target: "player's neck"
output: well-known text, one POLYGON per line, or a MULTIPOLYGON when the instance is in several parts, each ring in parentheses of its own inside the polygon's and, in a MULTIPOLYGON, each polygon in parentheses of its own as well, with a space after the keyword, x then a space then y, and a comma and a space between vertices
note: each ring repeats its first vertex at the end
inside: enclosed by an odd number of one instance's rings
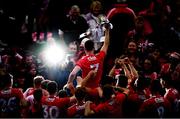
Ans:
POLYGON ((86 51, 86 55, 90 55, 94 54, 94 51, 86 51))
POLYGON ((52 98, 56 97, 55 94, 49 94, 49 97, 52 98))

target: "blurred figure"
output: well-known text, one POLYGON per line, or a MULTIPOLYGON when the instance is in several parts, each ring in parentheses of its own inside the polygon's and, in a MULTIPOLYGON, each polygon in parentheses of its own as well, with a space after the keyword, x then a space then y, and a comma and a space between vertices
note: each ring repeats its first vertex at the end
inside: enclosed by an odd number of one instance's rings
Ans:
POLYGON ((71 42, 76 41, 80 43, 80 41, 78 41, 79 37, 80 34, 85 32, 88 28, 88 25, 85 19, 82 17, 80 11, 81 13, 79 6, 75 5, 73 5, 70 9, 68 15, 66 15, 66 18, 65 18, 62 30, 64 31, 64 38, 65 42, 67 45, 71 42))
MULTIPOLYGON (((41 82, 44 81, 44 77, 40 76, 36 76, 35 78, 34 76, 33 84, 34 86, 27 89, 24 93, 24 97, 27 97, 33 94, 34 90, 39 89, 41 89, 41 82)), ((42 89, 43 93, 44 96, 48 96, 48 92, 46 90, 42 89)))
POLYGON ((105 33, 105 40, 103 45, 99 53, 98 54, 94 54, 94 42, 91 40, 86 41, 85 44, 85 50, 86 56, 83 57, 79 60, 78 61, 76 65, 70 74, 68 79, 67 86, 73 86, 73 83, 72 83, 76 76, 79 71, 82 70, 82 78, 84 79, 88 74, 91 70, 96 70, 94 71, 98 74, 96 75, 95 75, 94 79, 86 81, 89 83, 86 83, 86 87, 93 89, 95 89, 99 87, 101 79, 103 68, 103 62, 108 49, 109 43, 109 27, 107 27, 105 33))
POLYGON ((138 111, 140 108, 142 104, 146 99, 150 98, 150 90, 149 92, 146 90, 147 86, 148 79, 144 78, 140 76, 134 83, 131 88, 128 89, 132 89, 130 91, 130 93, 127 99, 123 108, 124 108, 123 112, 124 112, 125 115, 123 115, 127 118, 130 118, 137 117, 138 111))
POLYGON ((152 40, 151 37, 152 31, 153 30, 145 27, 147 27, 147 23, 145 22, 144 17, 140 16, 137 16, 135 20, 135 29, 132 30, 128 32, 128 39, 134 39, 137 43, 140 48, 141 48, 140 50, 141 52, 145 52, 147 50, 148 46, 152 45, 150 44, 152 40))
POLYGON ((75 95, 77 102, 77 103, 68 108, 68 117, 74 118, 72 117, 77 118, 82 118, 86 115, 84 115, 85 107, 85 99, 86 93, 85 88, 80 87, 75 90, 75 95))
POLYGON ((1 109, 0 113, 0 117, 3 118, 20 118, 22 117, 21 110, 22 107, 27 106, 27 103, 23 95, 22 91, 16 88, 12 88, 13 83, 13 79, 12 75, 11 75, 7 73, 7 74, 2 75, 0 76, 0 80, 1 84, 0 85, 0 109, 1 109))
MULTIPOLYGON (((138 48, 137 43, 133 40, 129 42, 127 47, 125 51, 125 56, 127 56, 130 61, 131 63, 132 61, 132 63, 137 70, 141 67, 140 64, 140 60, 138 52, 138 48)), ((123 57, 123 56, 124 55, 120 56, 123 57)))
POLYGON ((164 98, 166 98, 171 103, 172 109, 172 116, 174 117, 178 117, 179 114, 178 114, 180 110, 178 109, 180 109, 179 102, 180 97, 179 92, 174 86, 175 83, 173 79, 172 81, 171 75, 163 75, 161 79, 161 83, 166 92, 165 91, 164 98))
POLYGON ((111 23, 112 23, 113 27, 111 34, 112 35, 111 40, 112 38, 110 47, 109 52, 110 57, 116 57, 122 55, 123 51, 123 46, 125 45, 125 41, 127 43, 125 40, 127 36, 128 31, 133 29, 134 27, 134 21, 136 17, 135 13, 134 12, 131 8, 128 7, 127 0, 115 0, 113 6, 113 8, 108 11, 107 16, 107 17, 111 23), (118 48, 118 53, 117 51, 118 48))
POLYGON ((37 118, 42 118, 43 117, 43 113, 41 99, 43 95, 42 90, 43 89, 37 89, 35 90, 34 90, 33 94, 34 100, 33 98, 33 103, 31 104, 29 110, 28 108, 29 113, 28 117, 37 118))
POLYGON ((69 97, 61 98, 57 97, 57 93, 58 87, 57 83, 53 81, 52 81, 48 83, 48 88, 49 96, 45 97, 46 96, 43 96, 42 101, 43 113, 43 117, 46 118, 55 118, 66 117, 67 115, 67 108, 70 103, 70 102, 74 101, 74 97, 69 97))
POLYGON ((146 58, 143 63, 143 67, 142 65, 143 69, 142 67, 142 72, 141 72, 143 76, 143 77, 147 78, 151 78, 149 79, 154 80, 158 78, 158 76, 157 72, 156 72, 154 67, 155 67, 152 59, 148 58, 146 58))
POLYGON ((111 117, 118 118, 123 117, 122 111, 122 106, 125 100, 127 95, 128 95, 129 91, 127 91, 128 89, 123 88, 119 87, 115 87, 119 89, 124 93, 117 92, 119 93, 116 94, 114 89, 111 85, 107 84, 108 85, 103 86, 102 91, 103 89, 103 95, 104 101, 97 105, 96 107, 92 108, 90 107, 90 103, 92 102, 88 101, 86 103, 85 110, 85 114, 86 116, 90 116, 93 115, 95 117, 111 117))
POLYGON ((151 82, 150 90, 152 94, 152 96, 148 99, 144 101, 140 108, 139 112, 138 117, 149 117, 154 118, 152 117, 157 118, 163 118, 172 117, 170 116, 171 112, 171 107, 170 102, 161 95, 162 87, 160 83, 160 80, 156 79, 151 82))
POLYGON ((89 26, 89 27, 88 31, 89 29, 91 36, 90 34, 90 39, 94 41, 95 45, 95 50, 98 50, 100 47, 100 39, 103 35, 104 37, 104 33, 102 25, 103 19, 106 19, 106 17, 102 12, 102 5, 100 1, 96 0, 92 2, 90 6, 90 12, 88 13, 84 16, 89 26))

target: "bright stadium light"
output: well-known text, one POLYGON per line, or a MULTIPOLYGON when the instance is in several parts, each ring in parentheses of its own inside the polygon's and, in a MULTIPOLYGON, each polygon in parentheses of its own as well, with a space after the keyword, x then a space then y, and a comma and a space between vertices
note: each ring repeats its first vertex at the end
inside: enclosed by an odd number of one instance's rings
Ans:
POLYGON ((56 44, 51 44, 51 46, 50 44, 44 52, 44 56, 45 60, 48 65, 57 65, 63 62, 63 61, 65 57, 65 52, 62 47, 61 47, 56 44))

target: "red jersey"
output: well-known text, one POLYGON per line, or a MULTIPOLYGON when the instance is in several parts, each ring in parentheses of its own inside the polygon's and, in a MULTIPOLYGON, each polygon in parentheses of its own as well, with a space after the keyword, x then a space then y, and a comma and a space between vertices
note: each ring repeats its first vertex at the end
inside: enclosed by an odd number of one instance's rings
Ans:
POLYGON ((179 93, 176 89, 172 88, 168 88, 170 89, 167 89, 165 94, 164 97, 164 98, 168 99, 172 104, 175 100, 179 99, 179 93))
POLYGON ((108 13, 107 17, 109 20, 113 19, 111 18, 117 14, 128 14, 129 15, 134 19, 136 16, 133 10, 127 7, 129 5, 125 4, 119 4, 115 5, 115 8, 111 9, 108 13))
POLYGON ((62 117, 66 116, 67 107, 70 102, 70 98, 60 98, 53 96, 55 97, 43 97, 42 100, 43 114, 44 118, 55 118, 62 117))
POLYGON ((118 117, 122 117, 122 105, 125 99, 126 99, 126 95, 122 93, 118 93, 115 97, 103 103, 101 103, 96 107, 93 109, 94 111, 97 115, 97 116, 104 117, 113 117, 111 118, 115 117, 113 118, 118 117))
POLYGON ((85 105, 85 103, 81 104, 83 105, 76 105, 78 104, 72 105, 72 106, 68 108, 68 114, 67 112, 68 117, 76 117, 77 118, 84 117, 85 105))
POLYGON ((14 88, 10 88, 12 89, 5 90, 1 90, 0 93, 0 117, 9 118, 11 117, 16 118, 21 117, 20 102, 24 97, 23 98, 23 94, 21 90, 14 88))
MULTIPOLYGON (((80 118, 84 117, 85 106, 85 102, 81 105, 79 105, 75 104, 68 108, 68 114, 67 112, 68 117, 71 117, 80 118)), ((91 103, 90 106, 90 108, 94 108, 95 106, 95 104, 91 103)))
POLYGON ((135 92, 130 93, 126 102, 125 101, 124 112, 124 116, 130 118, 136 117, 139 109, 142 104, 144 101, 145 100, 147 99, 146 95, 143 91, 141 92, 137 92, 133 91, 135 92))
POLYGON ((179 110, 179 93, 176 89, 172 88, 168 88, 170 89, 167 89, 165 94, 164 97, 165 99, 166 97, 167 101, 168 99, 171 104, 173 109, 173 111, 178 112, 179 110))
POLYGON ((158 74, 155 72, 154 72, 150 74, 144 74, 145 79, 146 78, 151 78, 149 79, 154 80, 158 78, 158 74))
POLYGON ((103 62, 105 57, 105 53, 104 51, 100 51, 97 55, 91 54, 92 55, 87 55, 81 58, 77 63, 77 65, 81 67, 82 71, 82 78, 85 78, 91 70, 97 70, 97 74, 93 80, 94 81, 88 82, 87 87, 91 88, 95 88, 98 87, 100 82, 103 70, 103 62))
POLYGON ((169 115, 171 110, 171 106, 168 100, 163 97, 159 95, 155 96, 154 96, 144 101, 140 108, 139 113, 139 115, 140 117, 157 118, 169 117, 169 115))

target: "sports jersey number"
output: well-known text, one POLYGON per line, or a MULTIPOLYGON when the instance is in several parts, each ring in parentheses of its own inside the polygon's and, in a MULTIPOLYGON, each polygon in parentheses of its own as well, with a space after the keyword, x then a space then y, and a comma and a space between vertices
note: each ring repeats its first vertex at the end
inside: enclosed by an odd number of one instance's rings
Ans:
POLYGON ((157 108, 157 111, 160 118, 163 118, 164 116, 164 108, 165 107, 161 106, 157 108))
POLYGON ((15 111, 17 111, 17 106, 16 97, 13 97, 9 98, 9 100, 6 100, 2 98, 0 99, 0 103, 1 111, 3 112, 7 112, 12 111, 10 112, 15 111))
POLYGON ((92 64, 90 65, 90 69, 95 69, 93 70, 98 71, 99 65, 99 63, 95 63, 97 64, 92 64))
POLYGON ((59 115, 59 111, 58 107, 54 106, 51 106, 43 105, 43 109, 44 115, 43 113, 44 118, 49 118, 47 117, 53 118, 57 118, 59 115))

